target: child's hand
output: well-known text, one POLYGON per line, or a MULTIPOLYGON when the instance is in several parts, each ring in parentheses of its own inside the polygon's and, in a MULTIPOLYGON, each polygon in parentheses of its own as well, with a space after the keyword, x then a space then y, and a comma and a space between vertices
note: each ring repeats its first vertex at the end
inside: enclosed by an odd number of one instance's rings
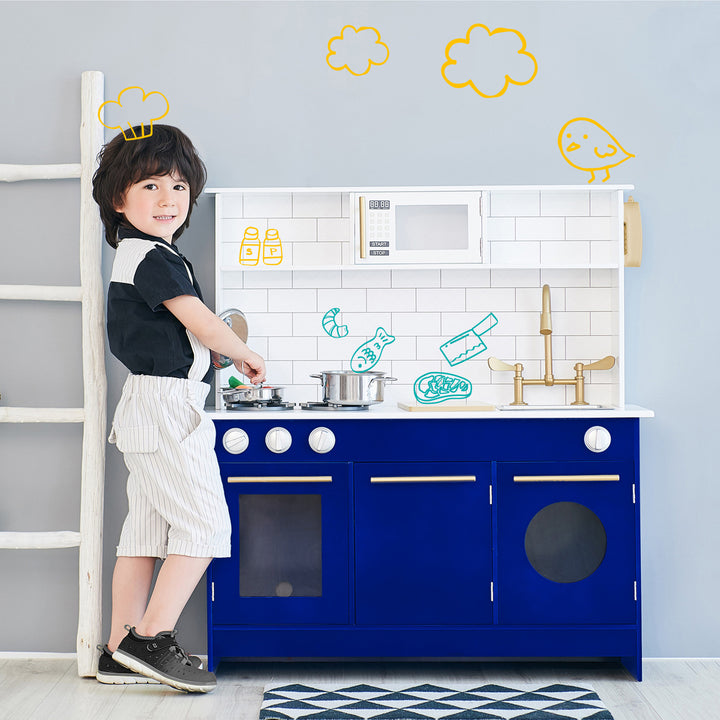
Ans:
POLYGON ((234 359, 235 367, 243 374, 254 384, 260 384, 265 380, 266 374, 265 361, 260 355, 248 349, 248 354, 241 359, 234 359))

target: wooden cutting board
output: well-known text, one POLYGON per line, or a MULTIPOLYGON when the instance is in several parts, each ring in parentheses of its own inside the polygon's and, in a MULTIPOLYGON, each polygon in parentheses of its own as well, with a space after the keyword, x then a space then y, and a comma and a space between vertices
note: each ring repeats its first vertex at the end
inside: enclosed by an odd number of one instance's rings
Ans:
POLYGON ((412 412, 452 412, 456 411, 461 412, 492 411, 496 410, 495 405, 485 404, 474 404, 470 405, 448 404, 441 403, 424 405, 420 404, 409 404, 398 402, 398 407, 404 410, 412 412))

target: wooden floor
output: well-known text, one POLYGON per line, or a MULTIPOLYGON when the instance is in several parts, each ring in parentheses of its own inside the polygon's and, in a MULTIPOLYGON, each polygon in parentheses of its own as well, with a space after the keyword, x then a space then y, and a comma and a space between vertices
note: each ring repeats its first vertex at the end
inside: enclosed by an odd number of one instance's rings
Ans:
POLYGON ((644 681, 638 684, 622 669, 593 663, 442 663, 438 662, 388 663, 338 663, 330 662, 221 664, 218 670, 218 688, 211 694, 184 694, 163 686, 106 686, 90 678, 78 678, 74 661, 67 659, 0 659, 0 719, 6 720, 133 720, 144 718, 155 720, 257 720, 264 684, 275 682, 331 682, 335 680, 358 682, 514 682, 528 684, 561 681, 593 686, 616 720, 720 720, 720 660, 645 660, 644 681))

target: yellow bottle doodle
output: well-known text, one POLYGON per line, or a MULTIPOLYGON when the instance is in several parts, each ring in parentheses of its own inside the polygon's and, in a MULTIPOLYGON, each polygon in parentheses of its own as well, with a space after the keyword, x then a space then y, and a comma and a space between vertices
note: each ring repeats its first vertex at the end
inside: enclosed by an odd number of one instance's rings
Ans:
POLYGON ((254 266, 258 265, 260 257, 260 241, 258 228, 250 226, 245 229, 244 236, 241 245, 239 259, 240 264, 250 266, 254 266))
POLYGON ((267 229, 263 245, 263 262, 267 265, 277 265, 283 262, 283 252, 281 240, 277 229, 267 229))
POLYGON ((386 346, 394 342, 396 337, 389 335, 382 327, 378 327, 373 338, 364 343, 356 349, 351 358, 350 365, 352 371, 356 373, 361 373, 369 370, 379 362, 383 351, 386 346))

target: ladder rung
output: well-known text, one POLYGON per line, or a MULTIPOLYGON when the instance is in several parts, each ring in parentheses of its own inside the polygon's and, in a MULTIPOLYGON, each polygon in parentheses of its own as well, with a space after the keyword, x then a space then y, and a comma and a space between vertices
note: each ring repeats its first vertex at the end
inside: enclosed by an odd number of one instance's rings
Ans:
POLYGON ((22 164, 0 164, 0 181, 12 182, 28 180, 35 180, 58 179, 79 178, 81 175, 81 163, 71 163, 69 164, 44 164, 40 165, 22 164))
POLYGON ((54 286, 32 285, 0 285, 0 299, 7 300, 30 300, 53 301, 82 301, 82 287, 78 286, 54 286))
POLYGON ((79 547, 81 540, 80 532, 70 531, 23 532, 8 532, 0 532, 0 549, 37 549, 79 547))
POLYGON ((84 408, 42 408, 20 407, 0 407, 0 422, 15 423, 79 423, 84 421, 84 408))

